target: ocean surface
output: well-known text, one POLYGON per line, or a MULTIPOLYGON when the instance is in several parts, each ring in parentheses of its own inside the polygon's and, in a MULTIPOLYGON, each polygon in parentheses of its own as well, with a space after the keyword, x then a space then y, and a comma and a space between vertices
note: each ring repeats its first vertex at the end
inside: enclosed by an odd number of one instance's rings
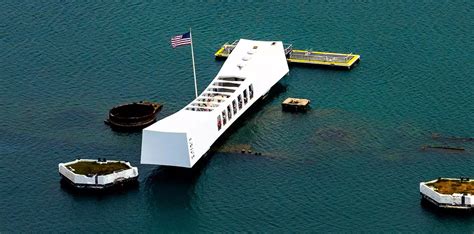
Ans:
POLYGON ((474 1, 462 0, 379 1, 371 0, 296 1, 140 1, 1 0, 0 27, 0 232, 90 232, 203 232, 218 231, 298 232, 307 231, 330 232, 364 231, 437 232, 474 232, 474 216, 456 216, 434 212, 420 205, 419 182, 441 177, 474 176, 474 142, 467 142, 433 139, 431 135, 474 137, 474 56, 474 1), (360 65, 350 71, 305 67, 290 67, 290 73, 280 82, 287 90, 275 95, 239 124, 195 170, 183 170, 140 164, 141 133, 121 133, 112 131, 103 122, 112 105, 143 100, 157 101, 165 105, 158 118, 163 118, 179 110, 194 98, 190 47, 170 48, 170 37, 187 31, 192 26, 199 91, 203 89, 219 71, 223 61, 215 61, 214 52, 225 42, 241 38, 290 42, 295 48, 361 54, 360 65), (128 160, 140 168, 139 187, 129 191, 105 195, 81 195, 61 187, 56 164, 79 158, 99 158, 128 160), (287 97, 311 98, 311 110, 305 114, 282 113, 280 103, 287 97), (430 144, 465 147, 466 152, 422 151, 421 146, 430 144), (262 156, 235 153, 243 148, 250 148, 262 156))

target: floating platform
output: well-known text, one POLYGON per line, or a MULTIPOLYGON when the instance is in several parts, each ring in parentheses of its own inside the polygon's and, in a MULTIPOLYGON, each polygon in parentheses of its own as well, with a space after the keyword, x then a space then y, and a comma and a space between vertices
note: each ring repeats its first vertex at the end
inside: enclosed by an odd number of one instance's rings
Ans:
MULTIPOLYGON (((317 65, 324 66, 352 69, 355 65, 359 63, 360 59, 360 55, 353 54, 349 54, 326 52, 322 52, 306 50, 301 50, 293 49, 292 44, 283 44, 286 57, 288 63, 293 64, 317 65)), ((224 59, 228 57, 238 43, 238 39, 232 43, 225 43, 215 54, 216 59, 224 59)))
POLYGON ((474 206, 474 180, 467 178, 461 178, 457 179, 453 178, 438 178, 438 179, 426 182, 420 182, 420 193, 423 199, 434 205, 439 208, 455 210, 471 210, 474 206))
POLYGON ((352 54, 345 54, 325 52, 321 52, 300 50, 292 50, 287 59, 289 63, 305 64, 338 67, 350 69, 357 64, 360 60, 360 56, 352 54))
POLYGON ((307 111, 308 107, 309 109, 310 100, 306 99, 294 98, 288 98, 282 102, 282 110, 285 111, 295 112, 304 111, 302 112, 307 111))
POLYGON ((78 159, 65 163, 59 163, 58 166, 59 172, 62 178, 62 182, 65 182, 75 188, 83 190, 103 190, 115 187, 136 184, 139 175, 137 167, 132 167, 130 163, 125 161, 120 161, 100 159, 96 160, 88 159, 78 159))
POLYGON ((109 112, 108 119, 104 121, 108 125, 117 130, 139 130, 150 125, 156 121, 156 116, 158 112, 162 109, 162 105, 157 103, 149 102, 145 101, 141 101, 117 106, 113 107, 109 112))

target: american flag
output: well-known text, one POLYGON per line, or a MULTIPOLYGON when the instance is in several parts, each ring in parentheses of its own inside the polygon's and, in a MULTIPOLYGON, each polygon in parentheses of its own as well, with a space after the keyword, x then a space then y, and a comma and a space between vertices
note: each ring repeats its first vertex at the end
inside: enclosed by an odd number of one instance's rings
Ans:
POLYGON ((188 32, 181 35, 177 35, 177 36, 171 38, 171 44, 173 48, 184 45, 188 45, 192 43, 191 39, 190 32, 188 32))

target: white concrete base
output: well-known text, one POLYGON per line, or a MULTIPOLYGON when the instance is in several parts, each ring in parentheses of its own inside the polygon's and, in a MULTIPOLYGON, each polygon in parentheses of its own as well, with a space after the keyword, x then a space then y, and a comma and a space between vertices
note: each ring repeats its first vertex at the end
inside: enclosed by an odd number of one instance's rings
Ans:
POLYGON ((119 161, 107 160, 107 162, 101 162, 97 160, 85 159, 77 159, 71 162, 63 163, 59 163, 58 166, 59 172, 63 178, 69 181, 74 187, 79 188, 101 189, 130 182, 136 181, 139 175, 137 167, 132 167, 129 162, 123 161, 119 161), (130 168, 128 169, 115 172, 105 175, 83 175, 74 173, 68 166, 78 162, 87 162, 108 163, 108 162, 113 163, 119 162, 127 165, 130 168))
MULTIPOLYGON (((458 193, 448 194, 442 194, 437 192, 435 188, 427 185, 428 184, 436 182, 438 180, 431 180, 433 181, 421 182, 420 185, 420 192, 423 198, 437 206, 441 208, 458 209, 470 209, 474 208, 474 195, 470 194, 462 194, 458 193)), ((451 180, 460 181, 460 179, 448 178, 440 178, 446 180, 451 180)), ((472 179, 468 181, 473 181, 472 179)))

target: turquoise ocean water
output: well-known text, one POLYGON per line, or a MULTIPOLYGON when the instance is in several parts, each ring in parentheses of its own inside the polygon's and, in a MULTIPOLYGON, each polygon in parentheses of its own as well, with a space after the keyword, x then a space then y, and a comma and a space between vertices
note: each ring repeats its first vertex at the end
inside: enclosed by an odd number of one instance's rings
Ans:
POLYGON ((446 142, 432 139, 432 133, 474 137, 473 99, 474 1, 381 0, 288 1, 81 1, 1 1, 0 27, 0 231, 111 231, 159 232, 256 231, 353 231, 474 232, 474 216, 456 216, 439 214, 420 206, 418 182, 444 176, 474 176, 474 142, 446 142), (186 32, 189 26, 193 27, 198 83, 200 90, 212 80, 223 62, 214 60, 213 54, 224 42, 242 38, 291 42, 296 48, 362 54, 361 64, 351 71, 291 67, 290 74, 281 81, 287 89, 262 106, 244 121, 197 170, 171 170, 157 166, 139 165, 141 133, 115 133, 102 123, 110 107, 124 102, 150 100, 165 103, 160 118, 170 115, 191 101, 194 94, 189 46, 172 49, 169 43, 170 36, 186 32), (56 164, 78 158, 92 158, 127 159, 140 168, 139 188, 128 192, 105 196, 77 195, 60 187, 56 164), (312 110, 305 114, 281 113, 280 102, 290 96, 312 99, 312 110), (424 144, 448 144, 466 148, 466 152, 419 151, 424 144), (249 146, 263 156, 242 155, 231 151, 249 146))

